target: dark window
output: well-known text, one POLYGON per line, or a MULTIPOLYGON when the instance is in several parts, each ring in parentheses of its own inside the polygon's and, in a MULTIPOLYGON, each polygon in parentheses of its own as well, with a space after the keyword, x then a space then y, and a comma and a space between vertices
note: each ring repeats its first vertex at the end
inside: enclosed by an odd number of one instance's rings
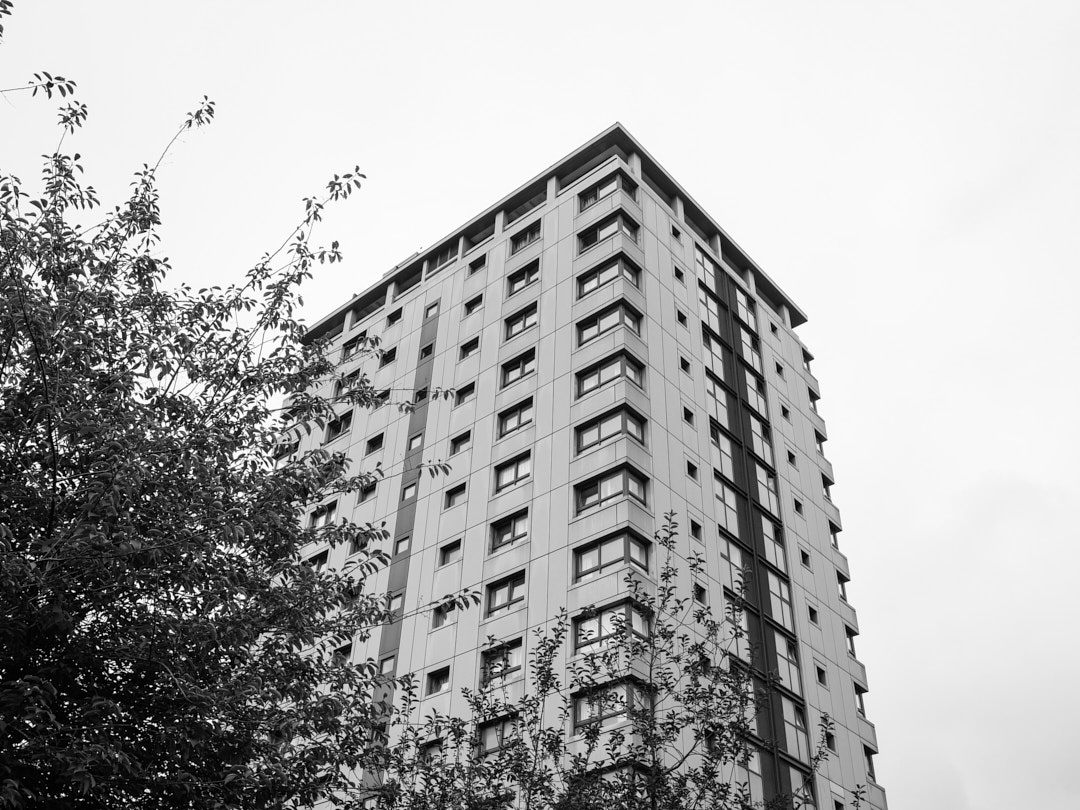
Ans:
POLYGON ((458 505, 465 501, 466 489, 466 484, 463 483, 447 490, 444 496, 444 508, 448 509, 458 505))
POLYGON ((453 438, 450 445, 450 455, 454 455, 463 451, 471 447, 471 431, 467 431, 453 438))
POLYGON ((475 383, 469 383, 456 389, 455 402, 455 406, 463 404, 473 398, 475 391, 475 383))
POLYGON ((474 337, 461 345, 459 349, 459 359, 463 360, 477 352, 479 348, 479 337, 474 337))

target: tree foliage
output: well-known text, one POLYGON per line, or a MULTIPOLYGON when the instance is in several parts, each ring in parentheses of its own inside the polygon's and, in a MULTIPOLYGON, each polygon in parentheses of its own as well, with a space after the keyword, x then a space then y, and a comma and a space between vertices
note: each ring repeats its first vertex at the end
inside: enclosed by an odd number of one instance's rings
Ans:
MULTIPOLYGON (((336 371, 324 344, 304 344, 296 290, 319 264, 339 261, 339 246, 317 247, 311 237, 326 205, 346 200, 364 180, 357 170, 334 176, 320 195, 305 200, 301 222, 281 247, 262 256, 235 287, 170 288, 159 242, 158 161, 136 172, 129 200, 103 213, 93 188, 83 183, 81 156, 63 151, 64 141, 87 117, 69 79, 40 73, 24 89, 62 101, 60 146, 45 157, 39 191, 10 174, 0 177, 0 663, 0 807, 290 807, 328 798, 343 805, 360 801, 351 773, 368 749, 374 666, 348 664, 332 653, 390 617, 384 599, 364 586, 383 561, 381 528, 342 520, 315 527, 303 515, 370 482, 377 473, 353 473, 344 456, 315 450, 280 460, 282 443, 333 418, 335 401, 317 394, 336 371), (302 552, 315 541, 359 550, 344 570, 318 570, 303 563, 302 552), (286 392, 301 392, 283 415, 276 406, 286 392)), ((363 406, 376 401, 367 377, 351 379, 339 398, 363 406)), ((215 106, 205 98, 176 134, 209 124, 215 106)))

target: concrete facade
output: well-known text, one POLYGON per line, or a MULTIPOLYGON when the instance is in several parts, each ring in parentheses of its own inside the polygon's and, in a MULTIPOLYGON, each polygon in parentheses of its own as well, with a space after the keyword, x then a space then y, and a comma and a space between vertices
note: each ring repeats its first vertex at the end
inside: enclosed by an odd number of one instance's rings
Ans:
MULTIPOLYGON (((423 700, 444 711, 465 711, 458 690, 479 685, 482 650, 489 636, 529 645, 531 628, 546 625, 562 606, 571 613, 620 601, 632 555, 585 581, 575 581, 575 550, 625 529, 648 542, 669 509, 678 512, 680 552, 703 554, 708 562, 708 601, 718 613, 734 585, 734 572, 749 566, 746 588, 749 633, 768 669, 789 673, 761 721, 776 744, 762 753, 761 791, 767 796, 786 789, 806 764, 800 733, 813 744, 822 712, 835 719, 835 750, 815 779, 817 807, 832 810, 858 784, 868 784, 870 806, 884 809, 886 798, 870 772, 877 739, 861 702, 869 683, 853 647, 860 626, 842 590, 851 573, 837 542, 842 520, 828 490, 835 476, 823 450, 828 431, 816 408, 821 388, 810 370, 812 357, 795 332, 806 316, 618 123, 316 324, 311 336, 332 336, 343 349, 359 334, 377 335, 394 360, 343 358, 343 373, 359 367, 394 402, 421 396, 412 414, 391 406, 353 413, 349 427, 324 445, 351 454, 356 470, 380 464, 388 476, 372 492, 335 506, 358 522, 387 522, 393 559, 377 584, 400 596, 404 617, 353 655, 378 658, 386 670, 440 679, 448 667, 448 687, 423 700), (414 609, 465 587, 479 590, 485 601, 443 623, 414 609), (421 476, 415 464, 438 458, 453 465, 449 475, 421 476), (448 387, 457 393, 448 399, 429 394, 448 387)), ((347 548, 332 550, 330 565, 345 563, 347 548)))

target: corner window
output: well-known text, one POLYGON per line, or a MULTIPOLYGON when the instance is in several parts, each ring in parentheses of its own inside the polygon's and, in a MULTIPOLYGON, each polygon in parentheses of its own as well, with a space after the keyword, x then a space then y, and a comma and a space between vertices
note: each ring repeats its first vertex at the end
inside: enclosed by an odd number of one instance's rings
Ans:
POLYGON ((648 621, 643 613, 632 603, 624 603, 582 615, 573 621, 573 634, 575 651, 580 652, 597 645, 602 645, 627 632, 632 632, 643 638, 647 638, 649 634, 648 621))
POLYGON ((629 468, 622 468, 604 474, 596 479, 577 485, 575 489, 576 511, 580 513, 623 497, 629 497, 645 505, 646 501, 646 478, 629 468))
POLYGON ((639 387, 643 387, 644 365, 626 354, 620 353, 582 371, 577 373, 577 392, 579 397, 586 394, 620 378, 626 378, 639 387))
POLYGON ((614 260, 606 263, 599 267, 587 271, 578 277, 577 281, 579 298, 583 297, 601 287, 614 282, 620 278, 624 278, 636 287, 640 287, 640 270, 623 256, 619 256, 614 260))
POLYGON ((623 532, 574 550, 574 578, 578 583, 602 575, 606 570, 631 564, 645 571, 649 571, 649 543, 631 532, 623 532))
POLYGON ((626 434, 643 445, 645 440, 645 420, 629 409, 621 408, 576 428, 576 447, 578 454, 610 440, 626 434))
POLYGON ((620 302, 578 323, 577 329, 579 345, 583 345, 598 337, 619 327, 624 326, 635 334, 641 335, 642 316, 625 302, 620 302))
POLYGON ((638 225, 632 221, 623 214, 619 213, 584 231, 578 236, 579 244, 579 253, 583 253, 607 239, 621 233, 636 244, 638 236, 638 225))
POLYGON ((620 188, 632 199, 636 199, 636 185, 619 171, 605 178, 579 194, 579 211, 585 211, 620 188))

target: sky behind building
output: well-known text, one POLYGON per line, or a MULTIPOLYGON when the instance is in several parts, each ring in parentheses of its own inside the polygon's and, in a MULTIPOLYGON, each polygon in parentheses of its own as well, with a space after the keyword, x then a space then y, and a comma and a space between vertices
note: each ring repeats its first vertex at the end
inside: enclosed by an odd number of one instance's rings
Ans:
MULTIPOLYGON (((245 267, 282 241, 299 215, 301 197, 316 193, 330 175, 358 165, 370 178, 361 194, 327 219, 323 240, 340 239, 348 260, 314 278, 304 298, 312 322, 421 247, 429 245, 618 119, 809 315, 799 334, 814 353, 845 527, 840 544, 852 563, 850 593, 861 620, 859 655, 870 671, 868 706, 881 746, 877 772, 893 806, 949 810, 1065 805, 1077 792, 1066 763, 1080 715, 1074 572, 1080 563, 1080 534, 1075 525, 1078 365, 1076 224, 1080 218, 1080 6, 1069 2, 561 3, 514 7, 501 3, 87 3, 18 1, 0 49, 0 86, 12 88, 39 69, 76 78, 91 117, 70 146, 86 155, 88 178, 108 203, 121 199, 133 170, 153 160, 203 93, 219 104, 211 129, 187 134, 161 170, 166 243, 178 280, 198 286, 239 280, 245 267)), ((56 141, 53 104, 9 93, 0 106, 0 169, 30 178, 56 141)))

